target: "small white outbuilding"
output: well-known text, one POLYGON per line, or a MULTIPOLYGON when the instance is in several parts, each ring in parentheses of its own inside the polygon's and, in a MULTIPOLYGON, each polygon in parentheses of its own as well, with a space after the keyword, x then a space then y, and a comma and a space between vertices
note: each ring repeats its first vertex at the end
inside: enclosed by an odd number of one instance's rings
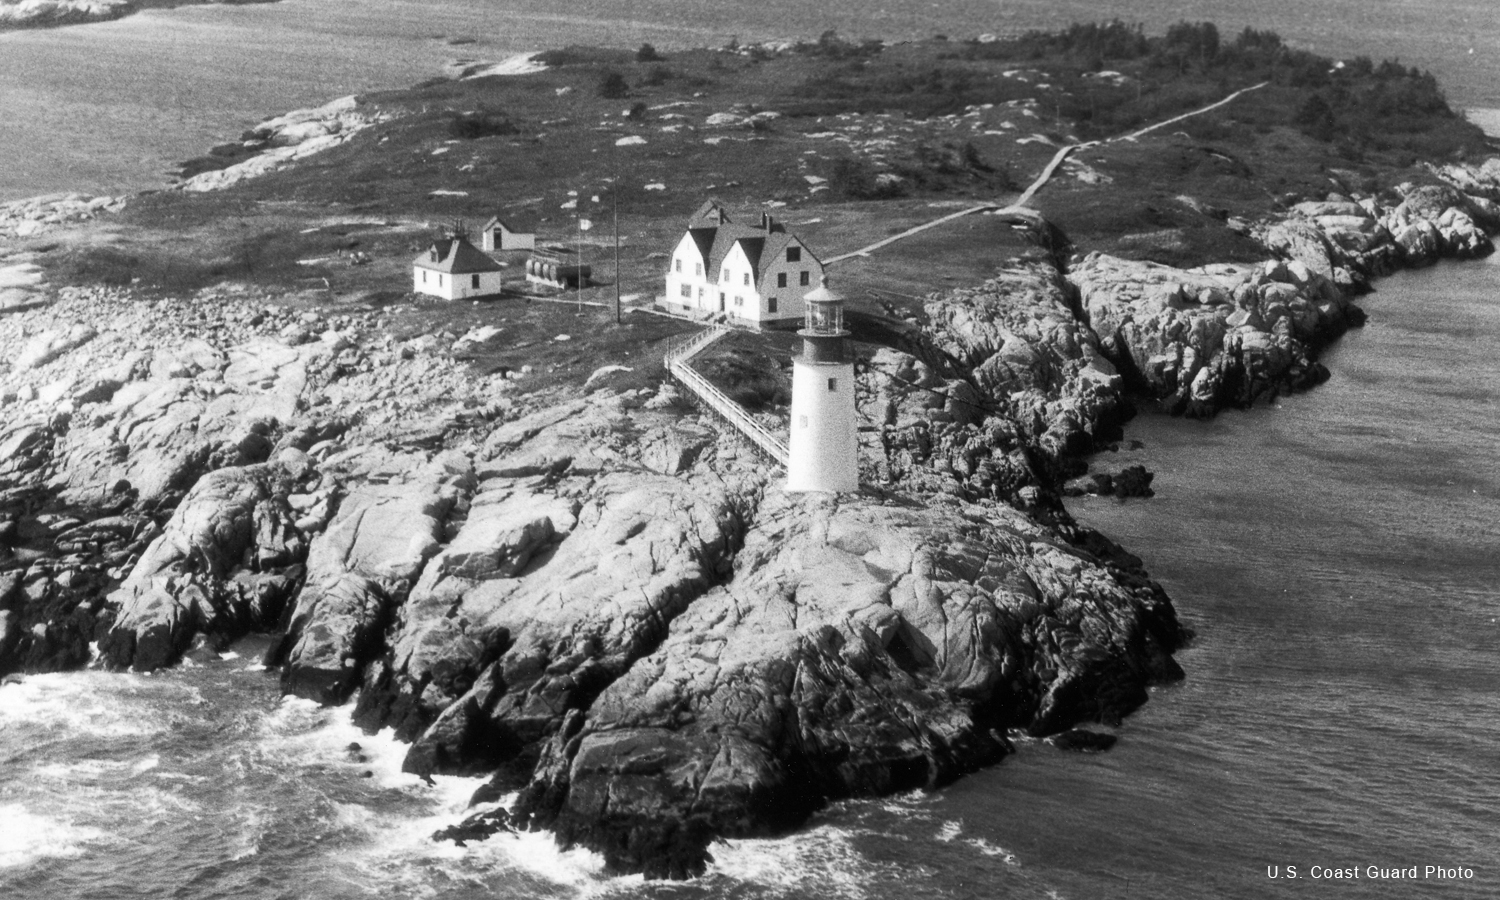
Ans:
POLYGON ((457 237, 437 241, 426 251, 415 259, 413 265, 413 291, 452 300, 499 294, 502 288, 502 267, 464 238, 457 237))
POLYGON ((535 233, 516 229, 510 224, 494 216, 482 228, 482 249, 487 252, 519 250, 535 250, 535 233))

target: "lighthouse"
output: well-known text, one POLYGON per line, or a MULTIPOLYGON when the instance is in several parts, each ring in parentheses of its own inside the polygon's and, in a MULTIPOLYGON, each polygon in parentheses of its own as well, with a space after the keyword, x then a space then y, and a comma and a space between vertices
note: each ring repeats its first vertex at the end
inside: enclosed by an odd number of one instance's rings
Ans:
POLYGON ((804 328, 797 333, 803 338, 802 354, 794 358, 787 491, 853 492, 858 490, 858 456, 853 361, 844 324, 843 298, 828 289, 825 281, 802 298, 805 305, 804 328))

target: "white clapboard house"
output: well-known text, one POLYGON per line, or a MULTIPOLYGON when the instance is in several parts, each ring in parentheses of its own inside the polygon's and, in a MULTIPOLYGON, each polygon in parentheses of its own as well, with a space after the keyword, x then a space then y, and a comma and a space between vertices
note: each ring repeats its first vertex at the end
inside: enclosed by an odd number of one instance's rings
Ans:
POLYGON ((670 311, 697 317, 724 317, 727 321, 756 328, 793 327, 802 322, 804 311, 803 296, 817 288, 823 275, 823 265, 803 242, 764 212, 756 225, 735 224, 718 204, 709 200, 694 214, 668 262, 665 296, 658 298, 658 305, 670 311))

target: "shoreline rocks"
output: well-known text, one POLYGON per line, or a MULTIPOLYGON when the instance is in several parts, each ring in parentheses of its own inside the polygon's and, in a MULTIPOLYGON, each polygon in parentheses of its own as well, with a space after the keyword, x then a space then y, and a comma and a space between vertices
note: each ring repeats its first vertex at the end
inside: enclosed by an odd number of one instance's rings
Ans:
POLYGON ((116 213, 124 209, 129 197, 91 196, 74 193, 39 196, 0 204, 0 238, 6 237, 25 238, 39 235, 62 225, 90 220, 106 213, 116 213))
POLYGON ((261 122, 242 136, 240 149, 253 155, 240 162, 196 174, 174 185, 176 189, 191 192, 217 191, 279 169, 296 161, 342 144, 364 129, 391 119, 391 114, 365 108, 361 97, 349 95, 315 108, 295 110, 261 122))
MULTIPOLYGON (((1102 749, 1109 740, 1073 726, 1116 723, 1147 699, 1147 686, 1182 677, 1171 655, 1188 637, 1165 594, 1124 549, 1071 521, 1059 497, 1085 454, 1116 438, 1136 396, 1198 416, 1317 383, 1317 350, 1361 317, 1350 293, 1391 267, 1486 252, 1500 170, 1487 167, 1445 174, 1474 188, 1410 187, 1395 205, 1340 197, 1303 205, 1259 232, 1273 260, 1184 270, 1093 253, 1069 266, 1044 255, 1010 261, 985 284, 928 297, 923 319, 861 369, 856 390, 868 423, 865 490, 836 497, 790 495, 710 420, 680 411, 670 388, 521 397, 515 380, 482 376, 381 334, 372 314, 324 316, 215 295, 149 301, 128 291, 60 290, 49 309, 0 318, 6 424, 0 431, 0 675, 84 666, 94 640, 107 666, 151 671, 255 629, 282 635, 268 655, 287 692, 339 704, 357 692, 356 721, 409 740, 408 771, 491 775, 489 794, 520 791, 514 811, 482 815, 455 835, 469 841, 497 828, 541 827, 604 854, 611 869, 680 878, 702 870, 714 837, 783 833, 830 800, 941 785, 1007 754, 1016 731, 1074 749, 1102 749)), ((331 145, 368 123, 356 100, 272 119, 252 140, 276 153, 331 145)), ((1126 470, 1110 486, 1149 491, 1149 473, 1126 470)), ((251 169, 201 182, 230 184, 251 169)))

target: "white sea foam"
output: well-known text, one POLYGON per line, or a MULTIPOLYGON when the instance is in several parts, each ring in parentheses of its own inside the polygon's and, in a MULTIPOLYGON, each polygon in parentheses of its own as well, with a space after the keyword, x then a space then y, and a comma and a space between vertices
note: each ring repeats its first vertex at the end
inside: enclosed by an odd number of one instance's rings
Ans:
POLYGON ((25 866, 44 858, 70 858, 82 855, 87 842, 100 839, 103 835, 99 830, 33 814, 25 806, 18 804, 0 805, 0 868, 13 868, 25 866))
POLYGON ((853 832, 831 825, 822 825, 785 838, 728 840, 715 843, 711 849, 714 860, 707 874, 801 895, 825 897, 860 898, 867 896, 873 870, 870 861, 852 846, 853 832))
POLYGON ((125 775, 138 776, 158 767, 161 759, 155 754, 150 754, 134 760, 112 760, 90 759, 67 762, 48 762, 32 768, 32 776, 37 779, 73 783, 98 780, 104 778, 118 778, 125 775))
POLYGON ((962 823, 957 821, 950 820, 943 822, 937 835, 937 840, 945 842, 952 842, 962 831, 962 823))
POLYGON ((968 845, 972 846, 987 856, 1001 858, 1008 866, 1020 866, 1019 861, 1014 853, 1002 847, 993 844, 982 838, 972 838, 965 841, 968 845))
MULTIPOLYGON (((142 736, 159 733, 168 726, 160 716, 147 714, 141 704, 131 702, 135 695, 147 690, 157 693, 157 686, 136 675, 85 671, 78 672, 34 675, 0 690, 0 731, 28 731, 87 735, 100 737, 142 736)), ((165 690, 173 690, 175 686, 165 685, 165 690)))
POLYGON ((497 885, 526 882, 530 896, 585 898, 605 896, 643 884, 641 876, 606 877, 602 856, 582 849, 560 850, 551 834, 540 832, 500 833, 462 847, 450 841, 434 841, 432 835, 472 814, 513 804, 514 794, 495 803, 470 807, 467 801, 484 779, 436 777, 432 786, 425 785, 406 791, 409 797, 425 801, 423 810, 415 815, 391 813, 357 804, 337 804, 334 819, 336 826, 347 833, 362 833, 368 843, 356 851, 342 853, 336 864, 345 871, 343 877, 372 891, 398 892, 403 896, 422 898, 438 896, 434 884, 461 883, 491 890, 497 885))
MULTIPOLYGON (((291 766, 345 766, 371 772, 375 786, 398 790, 429 790, 420 777, 400 771, 408 746, 395 739, 393 729, 383 729, 375 734, 368 734, 353 723, 354 701, 337 708, 324 707, 311 700, 289 696, 282 698, 277 707, 259 724, 262 735, 257 748, 264 754, 291 766), (359 750, 351 751, 350 746, 356 744, 359 750)), ((439 778, 439 781, 467 781, 477 787, 479 780, 439 778)))

